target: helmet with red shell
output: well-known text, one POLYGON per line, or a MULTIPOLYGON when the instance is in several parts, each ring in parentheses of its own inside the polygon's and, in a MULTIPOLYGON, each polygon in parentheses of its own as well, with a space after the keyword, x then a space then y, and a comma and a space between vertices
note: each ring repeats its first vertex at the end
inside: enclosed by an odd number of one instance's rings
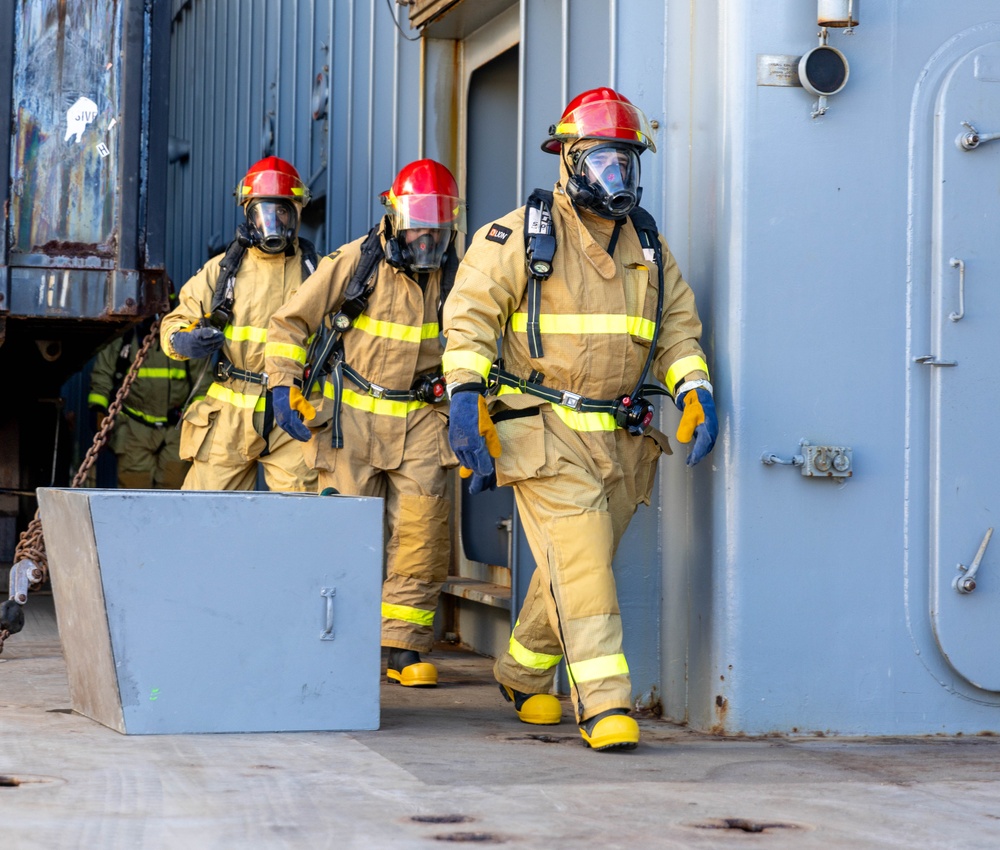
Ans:
POLYGON ((566 107, 558 124, 549 127, 549 136, 541 145, 543 151, 555 154, 560 153, 562 144, 584 139, 601 140, 628 144, 637 148, 639 153, 646 149, 656 152, 650 126, 644 113, 623 95, 608 87, 598 87, 584 92, 574 97, 566 107))
POLYGON ((268 156, 253 164, 238 185, 235 191, 238 204, 242 206, 257 198, 283 198, 304 206, 309 202, 310 193, 297 171, 289 162, 275 156, 268 156))
POLYGON ((465 205, 460 197, 456 180, 448 168, 433 159, 421 159, 404 166, 394 180, 390 189, 382 193, 381 199, 396 233, 406 229, 426 228, 451 230, 465 232, 465 205))

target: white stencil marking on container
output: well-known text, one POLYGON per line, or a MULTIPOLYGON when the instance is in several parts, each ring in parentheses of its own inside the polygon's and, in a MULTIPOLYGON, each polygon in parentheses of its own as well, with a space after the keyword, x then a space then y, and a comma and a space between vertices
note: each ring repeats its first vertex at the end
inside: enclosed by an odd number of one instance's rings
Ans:
POLYGON ((96 103, 86 97, 80 97, 70 108, 67 112, 67 130, 63 141, 68 141, 70 137, 75 135, 74 142, 79 143, 82 135, 87 126, 95 120, 98 110, 96 103))

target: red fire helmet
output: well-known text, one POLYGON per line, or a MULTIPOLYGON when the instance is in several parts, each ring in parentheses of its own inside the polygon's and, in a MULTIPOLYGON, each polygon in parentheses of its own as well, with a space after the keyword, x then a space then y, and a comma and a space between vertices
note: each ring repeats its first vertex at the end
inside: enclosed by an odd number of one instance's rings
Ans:
POLYGON ((308 189, 301 179, 298 172, 289 162, 274 156, 269 156, 252 165, 237 187, 235 192, 238 204, 242 206, 257 198, 284 198, 302 206, 308 203, 310 194, 308 189))
POLYGON ((600 87, 580 93, 567 105, 558 124, 549 127, 549 137, 542 144, 541 149, 549 153, 558 154, 563 143, 583 139, 589 139, 624 142, 642 150, 648 149, 656 152, 649 123, 644 113, 624 96, 607 87, 600 87))

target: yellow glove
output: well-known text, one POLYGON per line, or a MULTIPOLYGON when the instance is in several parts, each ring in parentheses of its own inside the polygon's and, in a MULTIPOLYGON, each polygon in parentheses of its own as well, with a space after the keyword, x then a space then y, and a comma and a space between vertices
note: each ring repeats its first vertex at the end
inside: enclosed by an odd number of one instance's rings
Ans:
POLYGON ((686 461, 688 466, 694 466, 713 449, 719 430, 717 415, 712 391, 704 386, 700 386, 685 392, 681 401, 683 405, 683 412, 677 431, 677 439, 684 444, 688 442, 694 437, 695 443, 686 461))
POLYGON ((496 458, 500 456, 502 451, 499 437, 494 424, 490 416, 484 396, 479 396, 478 404, 479 420, 479 432, 484 437, 488 451, 491 457, 496 458))
POLYGON ((291 386, 289 394, 289 403, 291 408, 299 412, 302 416, 304 420, 311 420, 315 418, 316 412, 314 407, 302 394, 300 389, 295 386, 291 386))
POLYGON ((705 421, 705 413, 696 391, 690 389, 683 398, 683 413, 676 432, 676 438, 683 443, 689 442, 693 437, 696 427, 705 421))

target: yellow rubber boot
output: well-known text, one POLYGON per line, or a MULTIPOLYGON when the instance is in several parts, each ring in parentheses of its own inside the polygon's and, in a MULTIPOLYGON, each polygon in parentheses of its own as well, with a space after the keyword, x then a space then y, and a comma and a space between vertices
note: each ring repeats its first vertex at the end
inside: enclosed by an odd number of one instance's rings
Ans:
POLYGON ((561 705, 556 697, 550 694, 526 694, 500 684, 500 690, 506 700, 513 703, 518 717, 522 722, 535 725, 555 725, 561 723, 561 705))
POLYGON ((584 721, 580 726, 581 736, 589 747, 596 750, 619 749, 635 749, 639 740, 639 729, 635 720, 629 716, 626 709, 611 709, 584 721))
POLYGON ((419 655, 416 651, 396 648, 390 648, 387 663, 387 677, 389 681, 393 681, 407 687, 436 687, 438 682, 437 670, 434 665, 428 662, 422 662, 419 655))

